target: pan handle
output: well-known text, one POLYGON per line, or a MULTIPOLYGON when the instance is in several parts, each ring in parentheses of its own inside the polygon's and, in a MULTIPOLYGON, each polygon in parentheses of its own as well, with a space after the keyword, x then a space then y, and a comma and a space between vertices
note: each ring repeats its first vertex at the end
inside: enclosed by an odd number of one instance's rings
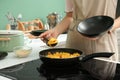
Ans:
POLYGON ((100 53, 95 53, 88 55, 84 56, 86 55, 80 57, 80 61, 85 62, 91 59, 99 57, 104 57, 108 58, 112 56, 114 53, 115 52, 98 52, 100 53))

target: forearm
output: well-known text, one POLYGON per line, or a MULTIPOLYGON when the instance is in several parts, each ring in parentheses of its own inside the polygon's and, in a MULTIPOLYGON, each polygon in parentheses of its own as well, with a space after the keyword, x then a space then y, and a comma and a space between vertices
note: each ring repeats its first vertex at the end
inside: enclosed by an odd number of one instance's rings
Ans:
POLYGON ((72 11, 71 13, 67 13, 66 15, 60 23, 56 25, 58 26, 55 27, 56 31, 57 29, 59 34, 60 34, 66 31, 68 28, 73 19, 72 16, 72 11))

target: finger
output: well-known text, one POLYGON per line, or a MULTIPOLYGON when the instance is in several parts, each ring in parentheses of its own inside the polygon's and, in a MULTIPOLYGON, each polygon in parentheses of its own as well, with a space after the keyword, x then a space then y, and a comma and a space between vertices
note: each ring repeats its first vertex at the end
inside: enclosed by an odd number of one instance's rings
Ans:
POLYGON ((40 35, 38 36, 41 38, 45 37, 47 35, 46 31, 45 33, 43 33, 40 35))
POLYGON ((47 34, 45 38, 50 39, 52 37, 51 34, 48 34, 48 36, 47 34))

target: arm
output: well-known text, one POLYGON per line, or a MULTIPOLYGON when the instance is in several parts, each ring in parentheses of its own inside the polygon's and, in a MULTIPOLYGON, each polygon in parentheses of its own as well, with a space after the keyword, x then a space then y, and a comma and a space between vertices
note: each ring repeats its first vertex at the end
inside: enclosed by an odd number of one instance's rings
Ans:
POLYGON ((65 0, 66 2, 65 8, 66 14, 66 15, 63 19, 56 27, 57 30, 60 30, 59 33, 60 34, 66 31, 68 28, 73 19, 72 20, 72 15, 73 7, 72 0, 65 0), (61 27, 62 27, 62 28, 61 29, 61 27))
POLYGON ((67 12, 66 15, 61 22, 57 25, 56 25, 55 29, 58 30, 58 34, 60 34, 66 31, 68 28, 73 19, 72 18, 72 12, 67 12))
POLYGON ((65 32, 68 28, 73 19, 72 16, 72 8, 73 6, 71 0, 66 0, 66 9, 65 7, 66 14, 62 21, 58 24, 56 25, 57 26, 52 29, 47 31, 39 36, 40 38, 44 38, 51 37, 57 38, 61 33, 65 32))
POLYGON ((57 27, 54 27, 54 28, 43 33, 38 37, 42 38, 48 38, 52 37, 56 38, 62 33, 67 30, 69 26, 73 19, 72 18, 72 12, 67 12, 66 15, 60 23, 55 26, 57 27))

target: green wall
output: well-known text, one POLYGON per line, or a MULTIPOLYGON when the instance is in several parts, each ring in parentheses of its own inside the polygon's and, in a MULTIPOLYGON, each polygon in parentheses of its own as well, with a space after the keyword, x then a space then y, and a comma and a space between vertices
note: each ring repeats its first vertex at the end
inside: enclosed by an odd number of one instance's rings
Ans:
POLYGON ((0 0, 0 29, 4 29, 6 28, 6 24, 8 24, 9 23, 7 17, 5 15, 8 13, 6 12, 11 12, 13 16, 14 15, 16 18, 20 12, 22 15, 22 21, 28 21, 32 20, 36 18, 40 18, 43 22, 44 24, 46 20, 46 17, 49 13, 56 12, 63 16, 65 15, 64 10, 65 5, 64 1, 66 0, 0 0))

